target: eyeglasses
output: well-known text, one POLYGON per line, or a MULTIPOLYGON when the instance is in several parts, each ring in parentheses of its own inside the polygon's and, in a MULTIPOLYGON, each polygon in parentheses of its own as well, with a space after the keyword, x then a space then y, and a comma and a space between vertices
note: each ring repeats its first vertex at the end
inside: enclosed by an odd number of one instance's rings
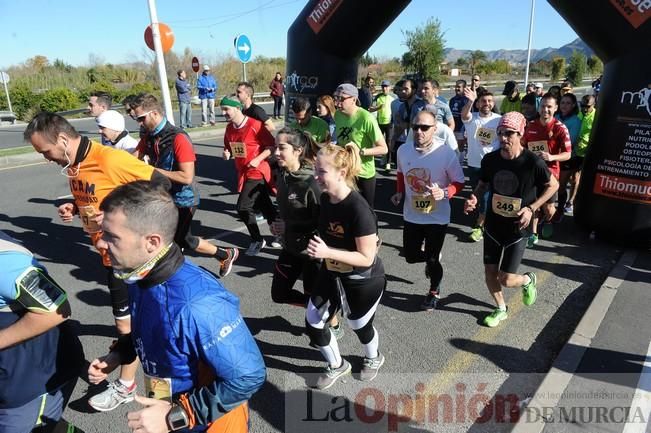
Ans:
POLYGON ((416 124, 412 126, 412 129, 415 131, 421 131, 425 132, 429 130, 436 125, 426 125, 416 124))
POLYGON ((146 117, 154 111, 152 110, 135 117, 132 116, 133 119, 140 123, 145 121, 146 117))
POLYGON ((348 99, 353 98, 353 96, 347 96, 343 97, 343 96, 336 95, 332 97, 335 102, 342 102, 348 99))
POLYGON ((501 130, 496 132, 498 136, 503 136, 510 137, 516 133, 517 133, 517 131, 511 130, 501 130))

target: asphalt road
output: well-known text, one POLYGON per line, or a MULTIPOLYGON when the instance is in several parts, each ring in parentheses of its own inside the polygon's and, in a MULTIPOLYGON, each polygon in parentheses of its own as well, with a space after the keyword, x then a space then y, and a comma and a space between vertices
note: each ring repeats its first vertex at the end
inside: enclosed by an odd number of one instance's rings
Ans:
MULTIPOLYGON (((310 348, 303 333, 304 309, 273 304, 270 299, 271 272, 278 251, 267 248, 256 259, 242 256, 223 283, 241 298, 241 311, 262 352, 268 369, 267 384, 250 400, 252 432, 419 431, 508 432, 513 426, 509 423, 479 423, 464 406, 472 397, 483 396, 492 400, 513 392, 521 400, 531 396, 622 251, 592 239, 575 227, 570 217, 557 226, 553 240, 542 240, 535 250, 527 250, 520 271, 536 271, 540 291, 536 305, 524 308, 516 291, 507 292, 510 317, 494 330, 479 325, 493 306, 483 281, 482 244, 466 241, 472 218, 462 214, 462 197, 452 199, 453 216, 443 250, 444 276, 441 307, 433 313, 420 312, 419 306, 427 289, 422 265, 407 265, 400 253, 402 239, 400 210, 389 203, 389 196, 394 192, 394 177, 381 175, 378 180, 376 206, 383 243, 380 253, 387 272, 388 286, 377 313, 375 324, 380 336, 380 349, 387 357, 378 379, 368 385, 351 377, 324 392, 306 393, 305 379, 324 365, 318 350, 310 348), (442 409, 441 417, 425 424, 401 419, 398 414, 418 411, 398 396, 403 393, 417 401, 425 392, 451 396, 456 409, 442 409), (347 417, 366 420, 364 426, 350 422, 327 423, 324 419, 343 419, 347 417)), ((115 335, 105 283, 105 273, 78 221, 65 225, 57 219, 55 203, 69 194, 66 178, 60 175, 60 167, 24 157, 17 166, 0 167, 0 181, 5 192, 0 195, 0 229, 20 240, 38 256, 53 276, 68 290, 88 361, 105 353, 115 335)), ((249 243, 244 226, 236 219, 234 167, 221 159, 221 136, 194 141, 198 156, 197 173, 202 198, 192 232, 223 245, 245 248, 249 243)), ((134 402, 107 413, 91 413, 85 394, 99 391, 80 378, 64 417, 87 433, 127 432, 125 413, 140 406, 134 402)), ((340 344, 342 355, 351 361, 354 373, 360 370, 363 352, 353 332, 348 329, 340 344)), ((216 272, 218 261, 204 257, 191 259, 216 272)))

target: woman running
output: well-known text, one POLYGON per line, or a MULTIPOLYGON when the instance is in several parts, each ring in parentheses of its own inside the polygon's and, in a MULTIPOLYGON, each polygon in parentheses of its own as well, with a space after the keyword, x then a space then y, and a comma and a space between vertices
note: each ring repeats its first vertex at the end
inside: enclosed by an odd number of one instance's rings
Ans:
POLYGON ((386 279, 383 265, 377 254, 377 221, 374 211, 362 196, 355 190, 356 184, 355 176, 359 172, 361 164, 358 147, 350 142, 344 148, 329 143, 318 152, 316 163, 316 179, 323 193, 320 200, 321 206, 318 225, 319 231, 308 243, 307 252, 310 257, 324 261, 306 311, 307 332, 326 360, 328 364, 313 386, 319 389, 325 389, 333 385, 338 378, 351 372, 351 364, 341 357, 336 339, 325 325, 337 309, 341 308, 344 316, 364 347, 365 356, 359 380, 368 381, 374 379, 386 358, 378 351, 379 337, 373 323, 376 310, 386 286, 386 279))

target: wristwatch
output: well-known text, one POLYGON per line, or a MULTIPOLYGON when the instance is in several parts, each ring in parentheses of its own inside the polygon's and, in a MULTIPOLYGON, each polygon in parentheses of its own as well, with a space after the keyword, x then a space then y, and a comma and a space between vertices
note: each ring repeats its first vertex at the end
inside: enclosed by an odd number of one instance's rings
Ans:
POLYGON ((443 190, 444 196, 443 198, 445 199, 449 199, 449 192, 448 188, 444 188, 443 190))
POLYGON ((366 156, 364 155, 365 151, 364 153, 364 148, 360 148, 359 152, 360 156, 366 156))
POLYGON ((166 419, 167 425, 170 431, 176 431, 185 428, 189 428, 189 419, 188 415, 183 407, 174 403, 172 407, 167 414, 166 419))

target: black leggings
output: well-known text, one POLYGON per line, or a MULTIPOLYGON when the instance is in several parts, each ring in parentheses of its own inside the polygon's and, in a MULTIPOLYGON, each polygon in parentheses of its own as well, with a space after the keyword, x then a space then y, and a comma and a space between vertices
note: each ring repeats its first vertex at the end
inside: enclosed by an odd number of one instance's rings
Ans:
POLYGON ((370 178, 364 178, 356 177, 356 184, 360 193, 371 207, 374 210, 374 204, 376 184, 376 177, 374 176, 370 178))
POLYGON ((199 244, 199 238, 191 234, 190 228, 196 208, 197 207, 178 207, 178 222, 174 240, 176 244, 180 246, 183 251, 185 249, 196 250, 199 244))
POLYGON ((245 182, 242 190, 240 193, 236 206, 237 212, 249 231, 251 238, 255 241, 260 241, 263 239, 258 227, 256 220, 256 212, 260 211, 269 223, 275 220, 277 213, 275 208, 271 200, 268 187, 265 181, 261 179, 257 180, 250 179, 245 182))
POLYGON ((425 262, 430 279, 430 290, 435 291, 439 291, 443 275, 443 269, 439 260, 439 256, 442 249, 447 229, 447 225, 432 224, 416 224, 405 221, 403 232, 403 243, 404 253, 407 263, 420 263, 425 262), (422 251, 423 240, 425 243, 425 251, 422 251))
POLYGON ((313 289, 319 269, 320 263, 304 255, 295 254, 283 249, 280 254, 274 268, 271 290, 271 296, 274 303, 285 303, 305 306, 313 289), (296 282, 300 276, 302 276, 304 293, 293 288, 296 282))
POLYGON ((330 332, 326 324, 332 315, 341 308, 349 325, 353 330, 362 344, 368 344, 374 336, 373 320, 382 295, 386 287, 386 278, 381 263, 376 264, 381 270, 371 277, 357 280, 339 277, 333 272, 327 271, 324 264, 320 270, 315 289, 309 300, 306 315, 307 332, 312 342, 321 347, 329 345, 330 340, 330 332), (345 294, 346 305, 342 305, 341 291, 345 294))

